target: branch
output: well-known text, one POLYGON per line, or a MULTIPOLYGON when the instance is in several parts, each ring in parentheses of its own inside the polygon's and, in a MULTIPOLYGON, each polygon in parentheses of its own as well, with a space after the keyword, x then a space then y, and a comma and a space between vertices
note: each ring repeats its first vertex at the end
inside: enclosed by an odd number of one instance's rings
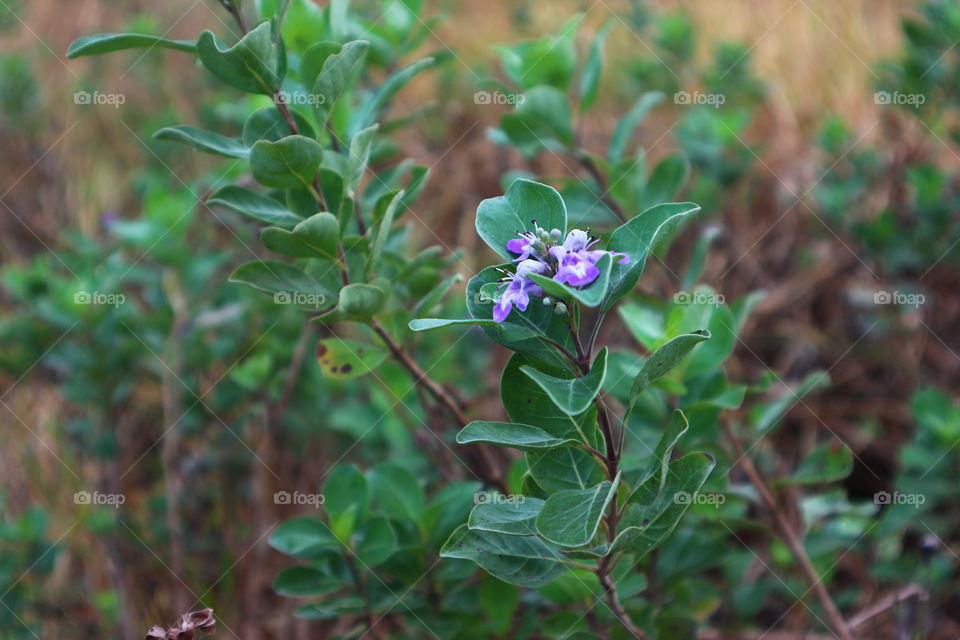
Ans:
POLYGON ((635 624, 620 602, 617 594, 616 587, 609 574, 609 561, 611 557, 609 555, 604 557, 597 569, 597 575, 600 583, 604 591, 604 596, 612 613, 631 636, 638 640, 645 640, 646 636, 635 624))
POLYGON ((852 629, 857 628, 871 619, 902 602, 915 597, 922 601, 927 599, 927 593, 920 585, 912 584, 886 596, 876 603, 849 619, 848 626, 852 629))
MULTIPOLYGON (((456 421, 461 428, 469 422, 456 399, 436 381, 429 377, 427 373, 419 365, 389 334, 380 323, 374 320, 370 326, 387 347, 390 352, 409 373, 413 377, 415 384, 420 385, 444 407, 456 421)), ((507 493, 506 485, 500 475, 499 467, 488 448, 478 444, 476 448, 483 459, 483 467, 473 470, 485 481, 507 493)))
POLYGON ((734 434, 730 425, 724 423, 725 434, 738 456, 738 464, 756 489, 767 508, 771 513, 783 540, 788 546, 810 583, 827 615, 833 629, 842 640, 853 640, 853 635, 809 558, 800 539, 780 509, 772 490, 754 466, 751 459, 747 457, 741 444, 734 434))

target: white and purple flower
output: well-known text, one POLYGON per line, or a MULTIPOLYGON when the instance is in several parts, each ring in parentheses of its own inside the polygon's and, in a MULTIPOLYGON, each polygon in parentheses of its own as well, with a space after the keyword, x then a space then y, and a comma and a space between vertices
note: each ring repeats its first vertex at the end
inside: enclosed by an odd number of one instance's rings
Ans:
POLYGON ((515 306, 522 312, 527 309, 531 297, 543 297, 545 291, 528 276, 533 273, 550 277, 560 283, 575 287, 587 286, 596 280, 600 273, 596 263, 603 256, 609 254, 617 259, 618 265, 630 262, 626 254, 589 248, 600 239, 589 235, 589 230, 572 229, 562 243, 557 243, 562 235, 558 229, 548 231, 540 227, 534 220, 534 231, 517 232, 518 237, 507 242, 506 249, 519 256, 513 260, 518 263, 515 273, 507 273, 500 286, 505 289, 494 306, 493 319, 497 322, 503 322, 515 306))

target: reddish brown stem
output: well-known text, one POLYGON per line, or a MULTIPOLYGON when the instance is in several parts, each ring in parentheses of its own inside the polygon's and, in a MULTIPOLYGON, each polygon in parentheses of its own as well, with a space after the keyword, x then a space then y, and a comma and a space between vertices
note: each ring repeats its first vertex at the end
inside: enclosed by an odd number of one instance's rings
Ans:
MULTIPOLYGON (((393 356, 413 377, 415 384, 420 385, 439 403, 443 406, 456 421, 459 426, 463 427, 469 422, 455 398, 437 382, 431 378, 419 365, 389 334, 378 321, 372 321, 371 327, 384 343, 393 356)), ((479 445, 474 448, 479 452, 483 463, 481 467, 473 470, 476 474, 489 484, 495 486, 507 494, 507 488, 500 474, 499 466, 488 448, 483 445, 479 445)))
POLYGON ((627 632, 634 638, 638 640, 645 640, 645 635, 635 624, 620 602, 617 594, 616 587, 610 575, 610 560, 612 556, 608 555, 603 558, 600 563, 597 570, 597 575, 600 583, 604 591, 604 596, 611 611, 627 632))
POLYGON ((783 540, 788 546, 804 574, 810 582, 813 589, 826 613, 834 632, 843 640, 853 640, 853 635, 809 558, 799 537, 779 507, 776 498, 768 484, 754 466, 751 459, 746 455, 741 444, 729 424, 724 424, 725 434, 738 457, 737 463, 754 486, 763 502, 773 518, 783 540))

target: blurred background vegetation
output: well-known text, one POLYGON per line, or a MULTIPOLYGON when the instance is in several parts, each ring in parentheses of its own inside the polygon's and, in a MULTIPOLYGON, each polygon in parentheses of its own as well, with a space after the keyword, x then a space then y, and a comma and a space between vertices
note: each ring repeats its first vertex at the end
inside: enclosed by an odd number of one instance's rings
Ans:
MULTIPOLYGON (((187 38, 226 19, 215 1, 1 0, 0 5, 0 306, 0 399, 4 444, 0 452, 0 627, 3 638, 139 637, 149 625, 172 619, 182 598, 210 603, 241 637, 316 637, 310 623, 292 617, 293 603, 274 594, 270 583, 284 561, 263 543, 272 526, 297 510, 268 500, 277 488, 315 489, 326 465, 344 455, 363 466, 389 457, 431 469, 433 450, 416 435, 418 404, 406 396, 404 372, 388 363, 380 386, 327 380, 304 352, 302 317, 225 282, 234 267, 256 255, 252 231, 225 212, 200 205, 216 184, 243 178, 241 169, 152 140, 152 132, 174 121, 238 130, 245 109, 208 99, 222 89, 175 53, 139 52, 67 62, 63 55, 71 40, 92 32, 131 31, 187 38), (182 558, 170 559, 169 483, 182 482, 182 558), (73 494, 94 489, 127 496, 122 510, 78 510, 73 494), (77 290, 123 292, 128 302, 115 309, 72 305, 77 290), (82 91, 124 95, 120 106, 75 104, 82 91), (304 372, 289 389, 282 373, 292 365, 304 372)), ((769 469, 788 467, 830 429, 854 451, 854 465, 837 500, 868 504, 853 540, 821 551, 836 561, 829 574, 844 606, 868 603, 880 584, 921 584, 932 597, 911 613, 929 620, 930 637, 958 637, 958 530, 960 315, 960 202, 956 126, 960 14, 952 2, 894 0, 522 1, 439 0, 428 5, 446 18, 434 26, 422 49, 454 52, 436 74, 419 78, 398 97, 396 114, 431 113, 397 136, 405 152, 434 172, 412 220, 416 242, 465 248, 458 270, 489 263, 472 227, 476 203, 503 191, 502 175, 531 167, 487 136, 507 108, 474 101, 481 80, 497 72, 492 47, 555 32, 578 11, 592 30, 612 19, 599 113, 582 127, 582 147, 600 146, 640 92, 659 88, 669 99, 646 120, 638 141, 648 152, 647 167, 678 153, 690 167, 680 195, 703 206, 711 244, 701 278, 730 299, 765 290, 727 366, 737 380, 802 379, 813 370, 827 370, 834 383, 792 410, 778 434, 763 444, 769 469), (904 509, 873 509, 875 492, 904 488, 927 495, 922 522, 904 509), (670 96, 696 90, 726 95, 718 108, 677 104, 670 96), (878 291, 924 296, 921 305, 874 304, 878 291), (925 95, 921 106, 885 104, 876 91, 925 95)), ((473 413, 493 416, 503 355, 470 334, 454 346, 422 343, 420 358, 438 357, 435 379, 465 381, 473 413)), ((775 605, 772 591, 744 593, 738 616, 763 624, 803 613, 775 605)), ((669 270, 658 264, 642 284, 644 296, 671 291, 669 270)), ((731 563, 754 563, 747 535, 731 543, 731 563)), ((536 159, 536 170, 560 176, 570 172, 560 159, 536 159)), ((879 617, 876 637, 895 637, 896 620, 879 617)), ((697 255, 696 233, 678 244, 679 256, 697 255)), ((613 345, 631 340, 614 332, 605 339, 613 345)), ((789 561, 768 548, 770 563, 789 561)))

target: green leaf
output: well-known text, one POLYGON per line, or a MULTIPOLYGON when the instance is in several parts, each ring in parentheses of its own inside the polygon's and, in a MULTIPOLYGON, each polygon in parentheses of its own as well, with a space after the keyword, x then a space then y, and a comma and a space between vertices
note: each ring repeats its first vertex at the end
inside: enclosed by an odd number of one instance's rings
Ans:
POLYGON ((628 500, 631 500, 635 492, 652 478, 662 487, 667 485, 667 476, 672 455, 674 449, 682 437, 689 430, 689 423, 681 410, 672 411, 667 427, 661 436, 653 453, 651 464, 640 480, 628 500))
POLYGON ((668 324, 668 331, 681 330, 685 332, 695 329, 708 328, 712 338, 691 353, 684 366, 686 372, 685 379, 689 379, 696 375, 718 370, 734 351, 737 342, 736 321, 729 307, 725 305, 703 304, 695 303, 688 306, 688 312, 677 326, 671 320, 668 324), (705 314, 698 313, 697 305, 707 310, 705 314))
POLYGON ((371 279, 380 261, 395 217, 403 197, 404 193, 402 190, 394 194, 389 201, 381 218, 374 231, 372 229, 373 237, 370 248, 370 252, 365 271, 365 279, 371 279))
POLYGON ((532 588, 540 587, 552 581, 567 569, 558 547, 533 536, 507 535, 488 531, 470 530, 464 524, 453 533, 441 550, 441 557, 471 560, 495 577, 509 583, 532 588))
POLYGON ((538 86, 526 92, 514 112, 504 115, 501 121, 501 128, 511 141, 524 155, 532 156, 544 149, 571 147, 575 145, 572 121, 572 112, 566 95, 558 89, 548 86, 538 86))
POLYGON ((508 188, 505 195, 483 200, 477 209, 476 228, 482 239, 499 255, 511 262, 516 257, 506 249, 507 241, 517 237, 517 231, 532 231, 534 227, 532 221, 536 220, 540 227, 549 230, 556 228, 560 230, 561 234, 566 234, 567 217, 566 208, 560 194, 550 186, 524 179, 517 179, 508 188))
POLYGON ((154 138, 182 143, 205 152, 226 157, 239 158, 246 158, 249 154, 250 150, 238 140, 226 137, 219 134, 188 125, 182 125, 160 129, 154 134, 154 138))
POLYGON ((661 483, 661 477, 653 475, 634 492, 633 504, 621 522, 621 530, 607 553, 614 554, 622 551, 635 554, 635 560, 641 558, 659 545, 668 537, 687 510, 714 467, 715 459, 703 453, 693 453, 672 462, 666 474, 666 484, 661 483))
POLYGON ((665 96, 661 91, 650 91, 643 94, 636 102, 630 110, 619 122, 610 141, 608 156, 609 162, 613 164, 619 163, 623 159, 626 148, 634 132, 652 108, 664 100, 665 96))
POLYGON ((391 74, 387 79, 375 92, 373 96, 363 101, 357 110, 353 114, 348 129, 348 137, 352 139, 356 135, 373 125, 387 108, 395 95, 413 79, 419 73, 435 64, 435 58, 424 58, 405 67, 391 74))
POLYGON ((313 88, 317 79, 321 72, 325 63, 330 56, 340 52, 343 45, 337 42, 327 40, 316 42, 305 49, 300 59, 298 78, 303 86, 308 89, 313 88))
POLYGON ((567 379, 558 378, 542 372, 529 365, 522 366, 521 371, 534 380, 549 396, 556 406, 568 415, 575 416, 583 413, 590 407, 601 388, 606 374, 606 367, 608 350, 605 346, 598 354, 587 374, 579 378, 567 379))
MULTIPOLYGON (((292 133, 287 122, 276 107, 267 107, 253 112, 244 123, 241 139, 246 146, 251 147, 261 140, 276 142, 288 136, 292 133)), ((297 126, 300 135, 310 138, 315 138, 313 127, 298 111, 290 111, 297 126)))
POLYGON ((533 302, 524 313, 514 309, 505 322, 487 325, 486 321, 491 320, 494 303, 494 298, 489 294, 490 287, 495 288, 502 277, 500 270, 512 265, 499 265, 486 268, 467 282, 466 301, 469 312, 473 318, 484 321, 480 325, 485 333, 493 340, 510 349, 533 357, 543 362, 562 367, 567 363, 553 346, 548 345, 547 340, 559 343, 569 349, 573 348, 567 325, 568 317, 555 314, 553 308, 533 302))
POLYGON ((412 310, 412 315, 415 317, 431 311, 442 302, 444 298, 453 285, 461 283, 464 277, 458 273, 454 273, 441 281, 419 300, 412 310))
POLYGON ((506 498, 497 494, 488 500, 477 504, 470 513, 467 525, 471 530, 481 530, 513 535, 533 535, 537 534, 535 520, 544 504, 544 500, 523 496, 517 496, 506 498))
POLYGON ((427 532, 427 543, 432 547, 438 547, 448 538, 452 531, 462 524, 475 504, 477 495, 481 488, 480 482, 467 482, 461 481, 449 483, 433 496, 427 509, 421 521, 421 529, 427 532))
POLYGON ((839 440, 830 440, 820 445, 804 459, 790 477, 777 481, 777 485, 798 485, 830 483, 845 479, 853 469, 853 457, 849 448, 839 440))
POLYGON ((368 507, 368 486, 365 476, 353 465, 337 465, 328 474, 323 488, 324 502, 324 507, 330 519, 332 530, 337 538, 345 541, 350 538, 357 523, 361 522, 365 519, 368 507))
POLYGON ((595 485, 603 480, 603 474, 594 457, 583 449, 570 447, 561 447, 541 453, 531 453, 527 455, 530 473, 537 485, 545 491, 553 492, 571 489, 586 489, 595 485))
POLYGON ((614 25, 613 21, 607 21, 600 29, 594 39, 580 79, 579 92, 579 111, 582 113, 588 110, 594 103, 598 94, 604 59, 603 49, 607 35, 614 25))
POLYGON ((711 336, 710 332, 706 330, 677 336, 655 351, 644 364, 640 372, 634 380, 630 393, 630 399, 626 416, 630 415, 638 397, 654 381, 667 373, 674 367, 699 343, 708 340, 711 336))
POLYGON ((386 515, 401 520, 405 519, 419 522, 425 508, 425 500, 423 492, 416 478, 405 468, 395 464, 380 464, 368 473, 368 481, 374 501, 386 515))
MULTIPOLYGON (((681 286, 685 290, 693 289, 702 274, 710 247, 715 239, 720 235, 720 226, 710 225, 702 230, 689 260, 687 270, 684 272, 681 286)), ((738 331, 741 323, 738 322, 738 331)))
POLYGON ((353 199, 355 190, 367 168, 374 141, 379 125, 375 124, 355 134, 351 141, 346 165, 343 174, 344 189, 346 194, 353 199))
POLYGON ((160 47, 192 53, 196 53, 196 42, 183 40, 171 40, 150 35, 123 33, 105 33, 82 37, 74 41, 68 49, 66 55, 68 59, 72 59, 84 56, 97 55, 120 50, 160 47))
MULTIPOLYGON (((508 416, 514 423, 531 424, 542 429, 554 437, 563 439, 574 438, 595 447, 599 436, 595 422, 596 412, 594 407, 577 416, 571 416, 560 410, 547 393, 531 378, 522 371, 523 366, 528 366, 534 361, 521 354, 514 354, 503 371, 501 379, 501 399, 508 416)), ((536 366, 542 371, 559 378, 572 375, 563 370, 537 362, 536 366)))
POLYGON ((803 398, 815 390, 829 386, 830 382, 829 375, 824 371, 815 371, 802 380, 794 389, 790 388, 780 397, 760 407, 753 417, 753 427, 756 435, 764 435, 774 428, 789 410, 796 404, 802 402, 803 398))
POLYGON ((345 43, 339 51, 326 57, 322 67, 318 74, 312 78, 308 77, 303 78, 304 84, 313 88, 313 93, 317 98, 314 103, 314 112, 317 125, 321 130, 325 127, 331 112, 339 99, 347 89, 358 71, 363 65, 369 45, 366 41, 359 40, 345 43))
POLYGON ((300 187, 312 188, 312 183, 322 160, 323 148, 313 139, 297 135, 292 135, 275 142, 260 140, 252 147, 250 155, 251 168, 255 179, 266 186, 284 189, 290 189, 300 187))
POLYGON ((458 444, 470 444, 482 442, 513 448, 525 451, 544 449, 573 444, 579 444, 579 440, 555 438, 540 428, 524 424, 481 421, 473 421, 464 427, 455 437, 458 444))
POLYGON ((413 319, 408 325, 411 330, 415 332, 422 332, 450 326, 457 326, 466 325, 473 326, 477 325, 482 326, 496 327, 499 324, 493 320, 471 319, 451 319, 429 318, 413 319))
POLYGON ((545 294, 567 300, 574 299, 588 307, 597 307, 603 302, 609 289, 609 284, 613 261, 613 256, 608 254, 603 256, 595 263, 601 274, 591 283, 584 287, 574 287, 558 282, 550 277, 539 274, 531 273, 530 278, 543 289, 545 294))
POLYGON ((281 553, 299 558, 314 558, 326 551, 340 549, 341 545, 330 530, 328 526, 316 518, 304 517, 299 517, 287 521, 278 526, 270 536, 269 545, 281 553))
POLYGON ((344 185, 342 176, 336 171, 325 167, 320 167, 316 181, 319 185, 321 193, 329 211, 337 217, 342 235, 348 226, 353 214, 353 200, 344 197, 344 185))
POLYGON ((288 210, 283 204, 272 198, 254 192, 242 187, 230 185, 222 188, 213 194, 207 202, 208 206, 218 205, 224 207, 260 222, 285 228, 289 228, 294 226, 304 219, 288 210))
POLYGON ((345 616, 352 616, 362 613, 365 605, 363 599, 358 596, 344 596, 324 599, 322 603, 311 603, 300 606, 293 612, 296 617, 308 620, 333 620, 345 616))
POLYGON ((288 263, 265 261, 256 261, 239 266, 230 277, 230 282, 244 284, 257 290, 274 296, 275 302, 279 304, 298 303, 294 295, 312 296, 308 306, 317 307, 333 303, 336 298, 314 279, 299 268, 288 263))
POLYGON ((262 231, 261 236, 264 246, 281 254, 296 257, 321 257, 334 262, 338 262, 338 255, 337 251, 340 235, 339 223, 332 214, 325 212, 320 212, 300 222, 290 231, 277 228, 267 228, 262 231))
POLYGON ((497 47, 506 73, 514 83, 525 88, 535 87, 539 85, 549 85, 562 90, 566 90, 576 69, 577 57, 575 42, 576 31, 583 18, 583 13, 570 18, 559 33, 539 39, 522 42, 509 47, 497 47))
POLYGON ((607 245, 609 251, 625 253, 631 258, 628 264, 613 264, 610 279, 610 288, 603 310, 609 309, 615 301, 633 289, 644 269, 648 254, 663 242, 672 238, 687 221, 700 210, 700 206, 690 203, 667 203, 650 208, 621 226, 613 232, 607 245))
POLYGON ((492 630, 501 635, 509 629, 520 603, 520 596, 516 587, 494 578, 488 578, 481 583, 477 590, 481 609, 485 616, 491 620, 492 630))
POLYGON ((390 522, 386 517, 377 516, 370 519, 358 529, 355 553, 363 568, 368 570, 385 562, 396 552, 398 547, 396 534, 390 522))
POLYGON ((317 568, 306 566, 296 566, 286 568, 276 577, 273 587, 281 595, 289 597, 312 597, 325 595, 344 587, 347 583, 343 578, 333 575, 329 575, 317 568))
POLYGON ((357 378, 370 372, 380 365, 388 355, 385 349, 379 346, 337 338, 327 338, 319 341, 316 348, 317 361, 324 376, 331 379, 342 380, 357 378))
POLYGON ((211 30, 203 31, 196 46, 201 61, 213 75, 227 84, 247 93, 271 95, 280 88, 282 77, 280 70, 285 62, 285 54, 274 43, 270 22, 263 22, 248 33, 233 47, 228 47, 221 42, 211 30), (282 53, 284 59, 283 64, 280 59, 282 53))
POLYGON ((377 286, 359 283, 353 283, 342 288, 339 295, 339 303, 336 309, 316 319, 322 322, 335 322, 345 320, 360 322, 367 322, 382 309, 387 295, 377 286))
POLYGON ((687 175, 688 167, 685 157, 679 154, 674 154, 662 159, 655 167, 648 180, 643 196, 643 207, 648 207, 672 200, 681 187, 687 175))
POLYGON ((614 482, 604 481, 589 489, 564 490, 549 496, 536 519, 536 526, 540 535, 550 541, 565 547, 576 547, 588 544, 595 536, 601 520, 606 509, 615 496, 619 481, 619 474, 614 482))

